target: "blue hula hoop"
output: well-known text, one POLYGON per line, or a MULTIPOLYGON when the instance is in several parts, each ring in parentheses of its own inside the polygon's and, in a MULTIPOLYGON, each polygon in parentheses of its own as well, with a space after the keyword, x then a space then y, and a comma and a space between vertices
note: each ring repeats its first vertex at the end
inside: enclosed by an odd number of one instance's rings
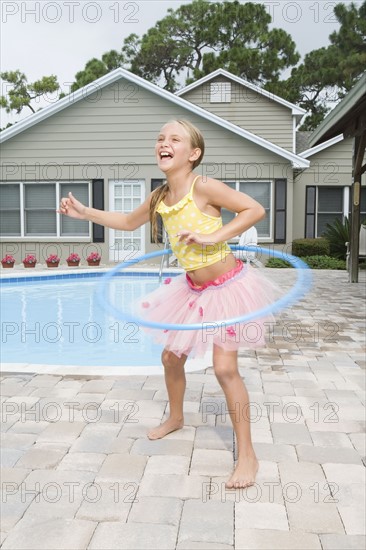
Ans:
MULTIPOLYGON (((237 323, 246 323, 253 320, 273 314, 299 300, 311 289, 312 279, 311 271, 306 263, 297 257, 289 254, 278 251, 260 247, 261 252, 287 261, 297 270, 297 278, 296 282, 287 294, 282 297, 271 304, 265 307, 245 315, 224 320, 190 324, 167 324, 148 321, 133 315, 124 312, 110 303, 107 296, 108 284, 114 275, 126 268, 143 261, 172 253, 172 249, 167 249, 146 254, 136 258, 120 263, 102 276, 101 283, 97 292, 98 300, 100 304, 106 311, 119 320, 131 322, 153 329, 174 330, 202 330, 202 328, 216 328, 219 323, 222 326, 234 325, 237 323)), ((231 250, 251 251, 258 252, 258 247, 233 245, 231 250)))

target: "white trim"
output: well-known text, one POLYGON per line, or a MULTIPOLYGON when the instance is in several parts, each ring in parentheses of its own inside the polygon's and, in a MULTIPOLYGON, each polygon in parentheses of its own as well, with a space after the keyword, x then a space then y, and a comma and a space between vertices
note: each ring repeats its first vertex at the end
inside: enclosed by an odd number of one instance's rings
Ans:
POLYGON ((299 154, 300 157, 307 158, 341 141, 344 139, 342 134, 339 135, 334 137, 327 141, 322 143, 299 154))
MULTIPOLYGON (((19 184, 20 196, 20 225, 21 223, 20 230, 20 235, 15 237, 16 238, 20 238, 24 239, 25 237, 25 220, 24 209, 25 211, 24 204, 24 185, 20 184, 20 182, 13 182, 11 183, 19 184)), ((8 236, 8 238, 12 238, 12 236, 8 236)))
POLYGON ((213 72, 205 76, 200 79, 176 92, 176 95, 180 96, 193 89, 218 76, 223 76, 232 80, 262 95, 267 98, 277 102, 292 110, 292 114, 304 116, 307 111, 270 92, 231 73, 223 69, 218 69, 213 72))
POLYGON ((49 242, 56 243, 92 243, 92 237, 67 237, 47 236, 49 237, 33 236, 34 237, 26 236, 22 237, 18 236, 8 236, 6 237, 2 236, 0 241, 6 243, 10 242, 23 243, 31 242, 32 244, 36 244, 42 242, 51 243, 49 242))
POLYGON ((343 215, 345 218, 349 218, 350 204, 350 188, 349 186, 345 186, 344 188, 343 195, 343 215))
POLYGON ((5 141, 25 130, 46 119, 52 115, 61 111, 70 105, 89 96, 97 89, 103 88, 113 83, 121 78, 124 78, 161 97, 179 106, 252 142, 291 162, 294 168, 309 168, 310 162, 300 156, 262 138, 212 113, 149 82, 121 68, 118 68, 88 85, 82 88, 40 111, 39 111, 0 133, 0 143, 5 141))
MULTIPOLYGON (((129 233, 128 241, 132 241, 135 239, 140 239, 141 246, 139 250, 135 250, 132 246, 132 251, 126 248, 120 249, 116 249, 116 229, 109 228, 109 261, 112 262, 128 261, 137 255, 141 255, 145 254, 146 244, 146 232, 143 226, 140 227, 129 233), (141 237, 135 237, 133 233, 139 229, 140 229, 141 237)), ((146 193, 146 180, 142 178, 138 179, 135 178, 131 179, 125 178, 127 179, 108 179, 108 198, 109 202, 108 207, 109 211, 117 212, 115 209, 116 189, 116 185, 125 184, 129 185, 138 184, 140 191, 139 199, 141 204, 144 202, 146 193)), ((134 196, 132 190, 131 199, 131 205, 133 210, 133 202, 134 196)), ((123 212, 128 213, 132 210, 126 210, 123 207, 123 212)), ((126 237, 122 237, 122 241, 126 241, 126 237)), ((122 195, 122 201, 125 196, 122 195)))
MULTIPOLYGON (((56 235, 61 235, 61 215, 56 215, 56 235)), ((60 193, 60 185, 56 185, 55 192, 56 190, 56 205, 60 205, 61 200, 60 193)), ((91 187, 89 186, 88 186, 89 188, 91 187)))

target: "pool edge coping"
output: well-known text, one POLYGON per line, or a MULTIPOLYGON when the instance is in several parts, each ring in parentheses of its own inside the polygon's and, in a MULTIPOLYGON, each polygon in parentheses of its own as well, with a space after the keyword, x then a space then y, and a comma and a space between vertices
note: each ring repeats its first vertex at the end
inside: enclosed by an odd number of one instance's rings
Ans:
MULTIPOLYGON (((90 366, 41 364, 27 363, 9 363, 5 362, 0 364, 0 375, 11 374, 46 374, 64 376, 125 376, 139 376, 164 375, 164 369, 162 365, 156 366, 152 365, 128 366, 90 366)), ((212 366, 212 354, 207 352, 203 358, 188 358, 185 367, 185 372, 188 373, 203 371, 212 366)))

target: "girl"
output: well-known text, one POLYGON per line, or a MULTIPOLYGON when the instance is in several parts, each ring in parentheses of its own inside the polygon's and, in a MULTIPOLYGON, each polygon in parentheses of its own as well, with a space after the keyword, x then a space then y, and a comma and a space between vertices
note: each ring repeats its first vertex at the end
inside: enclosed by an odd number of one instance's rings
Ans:
MULTIPOLYGON (((146 297, 141 307, 145 317, 153 321, 169 323, 202 323, 236 317, 265 306, 272 301, 272 284, 251 267, 235 259, 226 242, 254 225, 266 215, 263 207, 250 197, 229 187, 220 181, 197 175, 192 171, 201 163, 204 152, 204 143, 201 132, 188 121, 176 120, 163 125, 156 142, 155 151, 158 166, 166 177, 166 183, 150 194, 144 203, 130 213, 107 212, 84 206, 69 193, 68 198, 62 198, 59 212, 77 219, 88 220, 118 230, 133 231, 150 220, 156 236, 157 214, 161 215, 170 240, 170 244, 186 274, 173 278, 169 285, 164 285, 146 297), (221 208, 225 208, 238 214, 233 220, 222 226, 221 208)), ((249 325, 223 326, 200 331, 158 331, 158 338, 164 345, 162 356, 171 415, 163 423, 148 433, 149 439, 158 439, 184 426, 183 403, 186 384, 184 365, 188 355, 202 355, 208 344, 213 344, 213 365, 216 376, 223 390, 237 440, 238 458, 235 470, 225 485, 229 488, 241 488, 254 484, 258 463, 251 441, 248 393, 238 370, 237 351, 240 346, 254 340, 245 332, 249 325)), ((253 338, 261 345, 264 341, 262 323, 255 324, 257 336, 253 338)))

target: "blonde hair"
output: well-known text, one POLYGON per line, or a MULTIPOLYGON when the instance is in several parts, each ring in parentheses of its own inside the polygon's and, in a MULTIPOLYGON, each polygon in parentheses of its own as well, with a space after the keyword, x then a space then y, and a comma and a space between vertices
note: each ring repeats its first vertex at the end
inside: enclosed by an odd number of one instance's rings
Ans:
MULTIPOLYGON (((189 135, 192 149, 199 148, 201 152, 199 156, 192 164, 192 170, 200 164, 204 155, 205 146, 203 137, 199 129, 187 120, 172 120, 167 122, 167 124, 172 123, 178 123, 183 126, 189 135)), ((158 187, 152 194, 150 204, 150 219, 152 230, 152 236, 155 243, 158 241, 158 216, 157 209, 159 204, 166 196, 169 190, 169 184, 166 182, 158 187)))

